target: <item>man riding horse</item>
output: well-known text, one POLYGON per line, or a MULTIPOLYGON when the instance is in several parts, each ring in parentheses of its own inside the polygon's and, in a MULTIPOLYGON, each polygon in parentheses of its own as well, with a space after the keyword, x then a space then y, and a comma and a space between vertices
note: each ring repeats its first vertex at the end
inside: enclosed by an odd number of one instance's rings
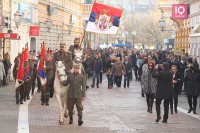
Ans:
MULTIPOLYGON (((74 45, 72 45, 69 47, 69 51, 72 55, 73 63, 73 65, 78 65, 80 66, 79 71, 79 73, 83 75, 84 77, 85 83, 87 79, 87 77, 86 79, 87 75, 88 74, 86 74, 84 69, 83 62, 85 63, 83 59, 84 59, 84 53, 82 48, 81 47, 80 38, 75 38, 74 41, 74 45)), ((86 84, 86 88, 90 88, 87 86, 86 84)))
POLYGON ((58 52, 54 53, 54 62, 59 61, 63 61, 65 64, 66 71, 67 73, 72 69, 73 65, 72 56, 70 52, 65 52, 65 47, 66 47, 64 43, 60 43, 60 50, 58 52))

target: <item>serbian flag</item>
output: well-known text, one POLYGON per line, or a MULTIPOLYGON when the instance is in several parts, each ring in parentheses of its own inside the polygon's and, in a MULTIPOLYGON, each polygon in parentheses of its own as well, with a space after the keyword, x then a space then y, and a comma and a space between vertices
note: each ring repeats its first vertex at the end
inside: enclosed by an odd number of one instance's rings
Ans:
POLYGON ((122 16, 123 10, 113 7, 98 3, 94 3, 93 6, 90 16, 89 21, 88 19, 86 30, 87 32, 91 32, 107 34, 116 34, 118 30, 121 16, 122 16))
POLYGON ((24 60, 27 61, 28 61, 28 50, 29 52, 28 47, 28 43, 26 43, 24 51, 24 60))
POLYGON ((24 83, 23 79, 24 81, 24 61, 25 63, 24 57, 25 53, 25 49, 22 50, 24 51, 22 51, 19 64, 17 78, 15 84, 15 89, 16 89, 24 83))
POLYGON ((45 49, 44 42, 41 46, 41 50, 40 59, 38 66, 38 77, 40 78, 42 86, 43 85, 46 83, 46 73, 44 69, 44 63, 45 53, 45 49))

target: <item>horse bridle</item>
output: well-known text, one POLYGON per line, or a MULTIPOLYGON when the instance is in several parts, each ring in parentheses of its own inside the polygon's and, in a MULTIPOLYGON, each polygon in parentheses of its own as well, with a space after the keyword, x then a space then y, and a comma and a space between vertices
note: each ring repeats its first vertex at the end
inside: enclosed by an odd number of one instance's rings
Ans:
MULTIPOLYGON (((59 77, 60 79, 61 76, 65 76, 66 77, 68 75, 64 74, 58 75, 58 71, 57 70, 57 74, 59 77)), ((57 65, 56 67, 60 68, 64 67, 64 65, 59 67, 57 65)))

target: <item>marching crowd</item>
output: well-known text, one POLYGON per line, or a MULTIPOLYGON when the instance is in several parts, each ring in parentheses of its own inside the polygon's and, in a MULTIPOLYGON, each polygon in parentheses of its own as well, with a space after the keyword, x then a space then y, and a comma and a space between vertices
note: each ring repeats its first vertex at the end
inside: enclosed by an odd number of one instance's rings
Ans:
MULTIPOLYGON (((177 107, 178 103, 178 96, 181 94, 186 94, 188 101, 189 108, 188 113, 192 112, 196 115, 197 101, 197 97, 199 96, 200 86, 200 71, 198 62, 196 57, 190 57, 186 54, 176 55, 172 52, 167 51, 149 50, 141 50, 121 48, 107 48, 109 49, 94 50, 88 49, 83 52, 82 64, 85 72, 83 73, 85 80, 92 77, 92 84, 90 85, 86 83, 86 88, 99 88, 103 78, 103 74, 106 74, 108 86, 108 89, 112 89, 115 84, 118 87, 129 88, 131 80, 135 79, 136 81, 141 83, 141 96, 146 97, 147 107, 147 112, 152 113, 153 104, 155 100, 155 103, 157 116, 156 123, 161 119, 160 106, 163 99, 164 101, 164 114, 162 122, 167 123, 169 111, 170 110, 171 114, 178 113, 177 107)), ((38 60, 35 56, 35 51, 29 51, 29 60, 24 63, 24 71, 28 71, 25 68, 31 68, 31 75, 27 76, 25 72, 24 79, 25 77, 24 84, 18 89, 16 89, 16 103, 23 104, 23 101, 29 100, 30 92, 33 96, 37 79, 38 92, 42 91, 41 96, 42 105, 49 105, 49 98, 53 97, 54 86, 53 82, 55 78, 55 62, 60 60, 65 62, 66 69, 66 73, 70 73, 73 66, 74 54, 74 50, 80 48, 80 39, 75 37, 74 45, 70 46, 68 51, 65 50, 65 44, 60 44, 60 50, 54 51, 48 51, 45 57, 45 67, 47 78, 47 82, 44 90, 40 80, 37 75, 38 60)), ((13 76, 16 80, 17 75, 17 71, 20 59, 20 53, 16 58, 14 63, 13 76)))

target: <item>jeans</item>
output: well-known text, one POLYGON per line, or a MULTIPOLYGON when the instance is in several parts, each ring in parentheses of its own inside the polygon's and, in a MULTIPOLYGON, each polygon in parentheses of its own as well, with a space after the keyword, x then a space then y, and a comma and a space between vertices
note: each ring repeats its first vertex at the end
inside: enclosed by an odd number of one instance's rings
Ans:
POLYGON ((126 84, 128 88, 129 86, 130 74, 128 73, 129 74, 125 74, 124 77, 124 87, 126 87, 126 84))
POLYGON ((97 79, 97 85, 98 87, 99 83, 100 74, 94 71, 93 72, 93 84, 92 84, 94 87, 95 83, 95 79, 97 79))
POLYGON ((121 84, 122 76, 115 76, 114 79, 115 77, 115 82, 117 86, 117 87, 121 87, 121 84))

